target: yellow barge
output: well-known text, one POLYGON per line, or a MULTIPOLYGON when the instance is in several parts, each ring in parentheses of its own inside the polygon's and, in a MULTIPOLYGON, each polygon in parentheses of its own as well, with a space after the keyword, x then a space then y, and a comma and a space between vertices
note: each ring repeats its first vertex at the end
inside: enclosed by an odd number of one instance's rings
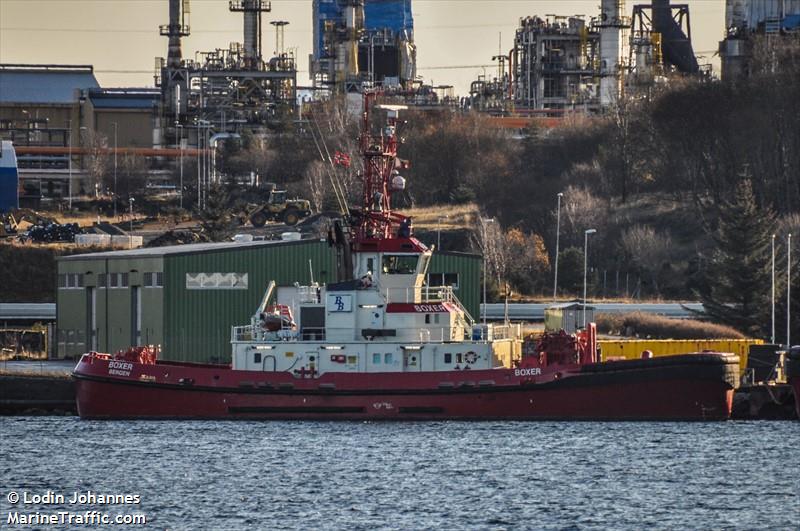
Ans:
POLYGON ((765 343, 760 339, 719 339, 697 340, 691 339, 687 340, 665 339, 658 340, 654 339, 600 339, 597 344, 601 351, 602 359, 616 358, 635 359, 641 358, 643 351, 651 351, 654 357, 706 351, 726 352, 736 354, 740 357, 740 373, 743 374, 747 366, 748 353, 751 345, 760 345, 765 343))

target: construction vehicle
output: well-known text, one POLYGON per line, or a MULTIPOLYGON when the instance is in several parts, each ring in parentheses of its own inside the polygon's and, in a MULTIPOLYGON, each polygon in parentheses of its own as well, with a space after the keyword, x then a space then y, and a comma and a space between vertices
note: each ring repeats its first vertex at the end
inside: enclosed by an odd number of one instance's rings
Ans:
POLYGON ((14 209, 5 213, 0 213, 0 238, 19 236, 19 232, 23 232, 37 226, 46 226, 57 222, 53 219, 42 215, 35 211, 28 209, 14 209))
POLYGON ((259 205, 252 205, 248 211, 247 218, 254 227, 263 227, 267 221, 279 221, 291 226, 296 224, 311 213, 311 206, 309 201, 304 199, 287 199, 287 192, 284 190, 277 190, 273 188, 270 190, 267 202, 259 205))

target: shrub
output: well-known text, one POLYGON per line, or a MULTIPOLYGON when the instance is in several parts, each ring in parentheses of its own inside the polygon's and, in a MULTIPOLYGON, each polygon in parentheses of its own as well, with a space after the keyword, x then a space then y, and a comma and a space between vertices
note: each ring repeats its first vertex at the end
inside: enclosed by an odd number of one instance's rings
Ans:
POLYGON ((656 339, 742 339, 746 337, 734 328, 698 320, 686 319, 673 319, 662 316, 638 312, 632 312, 623 314, 611 314, 605 313, 596 315, 595 319, 599 333, 618 335, 644 337, 656 339))

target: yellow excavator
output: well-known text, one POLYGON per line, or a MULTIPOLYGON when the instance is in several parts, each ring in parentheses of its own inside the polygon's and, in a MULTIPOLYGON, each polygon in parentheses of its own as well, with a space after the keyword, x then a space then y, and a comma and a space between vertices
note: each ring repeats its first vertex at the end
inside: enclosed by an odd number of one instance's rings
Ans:
POLYGON ((276 221, 285 223, 287 225, 294 225, 311 213, 311 206, 309 201, 304 199, 287 199, 287 191, 272 189, 268 199, 265 203, 258 205, 251 205, 247 213, 247 218, 254 227, 263 227, 267 221, 276 221))

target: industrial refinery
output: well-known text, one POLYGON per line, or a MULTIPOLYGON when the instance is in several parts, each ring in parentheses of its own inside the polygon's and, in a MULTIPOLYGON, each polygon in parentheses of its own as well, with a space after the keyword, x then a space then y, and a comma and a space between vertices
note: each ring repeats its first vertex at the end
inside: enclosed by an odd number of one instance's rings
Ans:
MULTIPOLYGON (((497 66, 472 81, 467 93, 458 95, 448 82, 435 84, 419 75, 412 0, 312 0, 311 51, 307 59, 296 57, 297 34, 287 33, 288 21, 275 17, 269 0, 231 0, 213 4, 219 15, 241 17, 241 38, 224 46, 185 55, 185 41, 191 34, 191 0, 163 0, 165 23, 156 28, 164 40, 166 57, 156 57, 152 87, 101 87, 92 65, 0 64, 0 137, 15 144, 25 195, 48 200, 101 192, 90 178, 92 153, 141 156, 148 161, 149 182, 155 186, 185 188, 188 181, 199 190, 198 201, 202 206, 210 184, 218 179, 216 154, 223 141, 246 133, 265 139, 286 129, 286 124, 303 124, 309 109, 330 98, 342 98, 357 113, 364 90, 378 88, 397 103, 419 108, 492 114, 500 126, 522 129, 537 121, 552 126, 567 113, 600 114, 621 98, 649 93, 652 88, 685 76, 708 80, 714 75, 707 58, 699 58, 693 47, 690 6, 661 0, 644 3, 601 0, 599 12, 580 14, 525 13, 518 21, 511 48, 480 58, 497 66), (192 176, 182 174, 185 159, 192 159, 192 176)), ((718 46, 723 79, 744 77, 764 56, 752 52, 759 41, 777 42, 797 33, 800 26, 800 1, 726 0, 724 39, 718 46)), ((536 2, 519 6, 535 11, 536 2)))
POLYGON ((133 526, 166 529, 799 529, 800 259, 800 0, 0 0, 0 431, 6 444, 0 460, 0 518, 11 528, 133 526))

